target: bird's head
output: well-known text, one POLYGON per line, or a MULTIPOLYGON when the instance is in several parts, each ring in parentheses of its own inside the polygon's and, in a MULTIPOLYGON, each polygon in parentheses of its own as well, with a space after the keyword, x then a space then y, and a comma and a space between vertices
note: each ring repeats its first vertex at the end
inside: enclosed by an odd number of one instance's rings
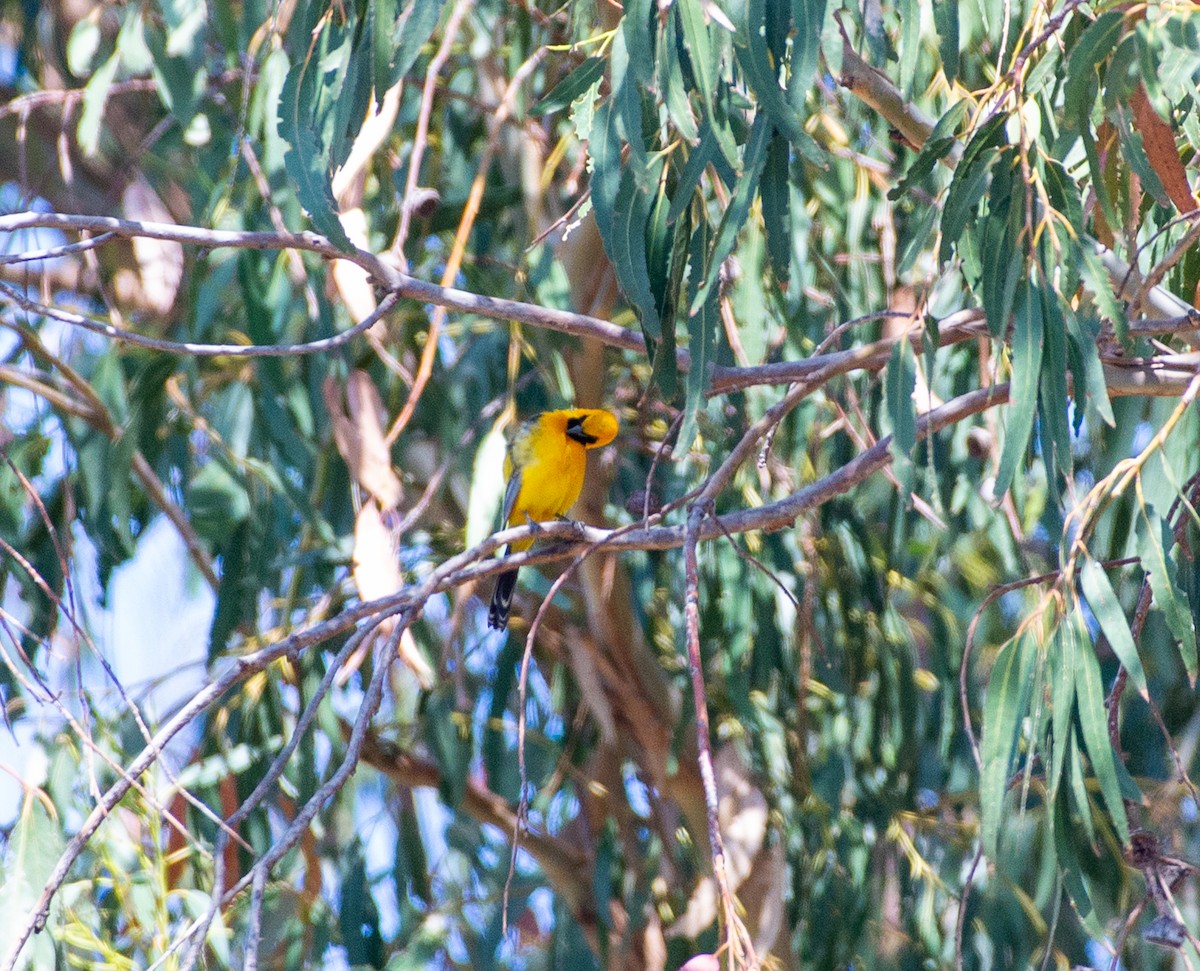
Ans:
POLYGON ((606 410, 598 409, 578 409, 561 412, 564 423, 564 432, 567 437, 581 444, 586 448, 598 448, 609 444, 616 436, 618 429, 618 421, 615 415, 606 410))

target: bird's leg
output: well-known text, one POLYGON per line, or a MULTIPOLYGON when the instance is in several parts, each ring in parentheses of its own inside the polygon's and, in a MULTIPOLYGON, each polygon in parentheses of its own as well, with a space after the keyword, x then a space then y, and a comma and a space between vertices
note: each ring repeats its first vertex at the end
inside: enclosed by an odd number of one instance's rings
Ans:
POLYGON ((545 531, 541 524, 530 517, 526 512, 525 517, 526 521, 530 528, 533 536, 537 536, 545 531))
POLYGON ((585 535, 589 524, 571 518, 563 514, 557 517, 558 521, 570 524, 573 528, 577 536, 582 539, 585 535))

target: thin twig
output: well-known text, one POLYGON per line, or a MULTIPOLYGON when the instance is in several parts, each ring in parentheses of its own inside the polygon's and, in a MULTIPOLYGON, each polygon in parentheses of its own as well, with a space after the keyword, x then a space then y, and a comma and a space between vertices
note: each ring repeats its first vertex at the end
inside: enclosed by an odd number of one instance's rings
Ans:
MULTIPOLYGON (((489 133, 442 275, 442 286, 448 286, 456 279, 482 200, 487 178, 498 147, 503 126, 513 109, 513 104, 522 84, 542 61, 546 49, 540 46, 514 73, 489 124, 489 133)), ((388 444, 393 443, 407 426, 431 376, 438 347, 440 331, 447 317, 445 306, 437 305, 430 316, 426 339, 412 388, 385 438, 388 444)), ((471 6, 466 0, 462 0, 454 14, 471 6)))
POLYGON ((373 313, 357 324, 332 337, 293 344, 255 345, 222 345, 172 341, 150 337, 92 319, 83 315, 42 304, 0 281, 0 293, 27 312, 79 327, 125 343, 161 352, 199 357, 221 356, 243 358, 274 357, 286 357, 325 353, 349 343, 392 310, 400 300, 396 294, 386 295, 373 313))

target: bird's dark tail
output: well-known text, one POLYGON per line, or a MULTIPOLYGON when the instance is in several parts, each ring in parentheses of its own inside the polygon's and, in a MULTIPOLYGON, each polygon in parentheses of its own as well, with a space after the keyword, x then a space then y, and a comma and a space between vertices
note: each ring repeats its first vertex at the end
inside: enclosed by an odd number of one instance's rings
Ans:
POLYGON ((502 630, 506 628, 508 622, 513 594, 515 590, 518 571, 514 569, 498 575, 488 614, 488 626, 493 629, 502 630))

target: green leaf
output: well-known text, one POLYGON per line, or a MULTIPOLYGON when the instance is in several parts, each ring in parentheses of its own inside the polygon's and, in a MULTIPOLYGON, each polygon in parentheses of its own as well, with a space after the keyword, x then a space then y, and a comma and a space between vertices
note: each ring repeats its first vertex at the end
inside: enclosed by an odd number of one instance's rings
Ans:
MULTIPOLYGON (((652 82, 655 63, 655 44, 651 31, 652 11, 652 0, 626 0, 621 24, 622 34, 628 54, 627 70, 619 82, 623 85, 629 85, 632 91, 652 82), (630 85, 631 78, 634 84, 630 85)), ((617 79, 614 75, 614 88, 617 84, 617 79)), ((632 127, 627 117, 627 127, 632 127)))
POLYGON ((650 345, 651 336, 644 332, 649 347, 653 346, 653 379, 658 386, 664 400, 671 400, 675 398, 677 378, 676 345, 676 315, 690 232, 688 223, 680 224, 673 229, 667 223, 668 202, 665 181, 660 181, 647 224, 647 263, 651 292, 660 325, 658 344, 650 345))
POLYGON ((939 213, 935 206, 922 206, 913 215, 908 222, 906 237, 896 269, 897 276, 906 276, 913 268, 925 249, 939 213))
POLYGON ((1038 379, 1042 363, 1043 329, 1041 300, 1036 289, 1027 283, 1018 294, 1014 316, 1015 323, 1012 344, 1012 372, 1005 438, 994 490, 995 497, 999 498, 1009 489, 1018 468, 1022 465, 1032 430, 1037 401, 1038 379))
POLYGON ((998 255, 983 262, 980 275, 983 305, 990 333, 998 340, 1005 340, 1018 285, 1027 277, 1026 259, 1028 251, 1023 239, 1026 188, 1023 180, 1018 177, 1016 165, 1011 162, 995 167, 988 200, 988 216, 978 228, 983 237, 983 250, 998 255))
POLYGON ((942 70, 948 84, 953 85, 958 75, 959 67, 959 5, 955 3, 934 3, 933 8, 934 20, 939 39, 939 52, 942 70))
POLYGON ((1049 799, 1054 802, 1071 743, 1075 695, 1077 655, 1077 642, 1075 637, 1065 634, 1061 622, 1054 633, 1047 661, 1050 690, 1052 728, 1053 740, 1050 773, 1048 780, 1049 799))
POLYGON ((233 529, 250 515, 250 499, 242 483, 220 459, 208 461, 191 481, 187 494, 187 507, 190 519, 197 532, 203 537, 214 543, 224 540, 233 529))
POLYGON ((1067 624, 1070 635, 1077 638, 1076 699, 1080 727, 1092 768, 1115 828, 1122 842, 1127 844, 1129 840, 1128 824, 1114 757, 1107 730, 1107 715, 1099 665, 1091 645, 1076 625, 1078 621, 1072 620, 1067 624))
MULTIPOLYGON (((703 406, 709 368, 714 359, 720 317, 718 295, 712 289, 697 311, 689 312, 687 320, 689 339, 690 367, 687 377, 684 419, 673 452, 678 457, 685 457, 696 436, 698 415, 703 406)), ((710 227, 703 221, 692 234, 690 257, 689 306, 693 303, 703 277, 704 263, 709 246, 710 227)))
POLYGON ((616 199, 621 184, 623 131, 618 113, 612 99, 608 98, 603 101, 595 112, 589 144, 589 167, 591 171, 591 195, 598 228, 603 239, 607 240, 612 237, 616 210, 616 199))
POLYGON ((678 19, 669 15, 662 24, 662 38, 657 46, 658 76, 667 113, 679 133, 689 145, 694 145, 699 137, 699 131, 689 98, 680 61, 679 30, 678 19))
POLYGON ((707 119, 702 125, 699 144, 691 150, 674 189, 671 206, 666 219, 672 224, 690 204, 705 170, 710 163, 721 157, 714 132, 707 119))
MULTIPOLYGON (((623 167, 618 193, 614 205, 614 215, 610 236, 605 238, 606 249, 613 263, 617 278, 623 292, 637 313, 643 332, 648 340, 659 341, 662 335, 661 326, 649 271, 647 247, 647 230, 650 212, 649 201, 632 164, 623 167)), ((655 171, 648 173, 648 181, 657 181, 662 162, 651 163, 655 171)))
POLYGON ((1071 358, 1074 383, 1074 398, 1078 407, 1081 400, 1081 390, 1085 392, 1087 401, 1104 422, 1110 427, 1115 427, 1116 422, 1107 391, 1107 384, 1100 359, 1098 337, 1099 329, 1094 320, 1089 320, 1087 332, 1084 331, 1084 324, 1073 309, 1067 306, 1062 308, 1067 324, 1067 330, 1073 352, 1071 358))
POLYGON ((986 696, 981 751, 983 766, 980 782, 980 795, 983 847, 991 860, 998 859, 999 836, 1004 818, 1007 787, 1028 706, 1032 667, 1037 647, 1027 636, 1017 636, 1001 649, 990 677, 986 696))
POLYGON ((793 245, 791 229, 789 164, 790 148, 786 139, 776 133, 769 142, 760 185, 761 206, 766 237, 767 252, 775 278, 782 287, 786 287, 789 280, 793 245))
MULTIPOLYGON (((1120 11, 1110 11, 1099 16, 1080 35, 1069 57, 1062 101, 1080 129, 1087 127, 1092 106, 1094 102, 1097 78, 1096 69, 1114 50, 1123 28, 1125 14, 1120 11)), ((1093 178, 1100 176, 1098 172, 1093 171, 1093 178)))
POLYGON ((507 446, 504 434, 494 426, 481 440, 474 459, 468 496, 465 541, 466 548, 471 549, 489 535, 497 524, 506 486, 502 473, 507 446))
POLYGON ((943 263, 949 260, 953 246, 957 243, 969 221, 974 218, 978 204, 987 188, 991 167, 1004 154, 1000 149, 989 148, 968 162, 965 157, 957 166, 946 196, 941 222, 942 240, 938 260, 943 263))
POLYGON ((1162 612, 1165 623, 1177 643, 1191 686, 1195 688, 1197 677, 1197 645, 1192 613, 1185 591, 1179 583, 1175 563, 1165 552, 1174 544, 1174 537, 1167 522, 1160 517, 1153 506, 1147 505, 1141 508, 1142 528, 1138 530, 1138 550, 1153 596, 1154 602, 1162 612))
POLYGON ((1161 205, 1168 207, 1172 204, 1154 168, 1146 155, 1141 134, 1132 129, 1126 112, 1120 111, 1115 113, 1116 125, 1123 154, 1130 167, 1140 180, 1145 191, 1161 205))
POLYGON ((1089 606, 1096 618, 1104 635, 1142 697, 1148 700, 1149 696, 1145 673, 1124 611, 1102 565, 1089 555, 1084 561, 1080 574, 1081 587, 1089 606))
POLYGON ((263 524, 243 516, 222 538, 224 542, 217 548, 221 563, 221 574, 214 614, 209 636, 208 657, 210 662, 217 658, 226 648, 232 635, 239 630, 252 630, 257 617, 260 574, 266 567, 263 561, 263 524))
POLYGON ((396 0, 376 0, 367 9, 367 26, 371 39, 372 69, 372 82, 375 93, 375 100, 377 104, 389 86, 393 47, 392 35, 396 19, 396 0))
POLYGON ((437 686, 427 697, 425 711, 426 740, 440 769, 439 791, 444 801, 452 808, 459 806, 466 791, 472 751, 470 714, 456 710, 454 684, 448 683, 437 686))
POLYGON ((366 866, 361 841, 355 836, 343 851, 340 868, 338 919, 341 945, 345 948, 347 961, 354 967, 382 967, 386 958, 379 922, 379 914, 367 879, 366 866))
POLYGON ((949 258, 950 248, 957 239, 986 187, 987 171, 1001 154, 999 147, 1004 142, 1004 126, 1006 115, 998 112, 978 129, 965 148, 955 170, 943 209, 942 227, 943 243, 939 259, 944 262, 949 258))
POLYGON ((1077 809, 1085 830, 1089 845, 1095 845, 1097 836, 1092 804, 1088 794, 1083 769, 1083 750, 1076 731, 1072 728, 1068 741, 1067 763, 1069 778, 1069 793, 1072 802, 1077 809))
POLYGON ((911 98, 916 69, 920 59, 920 43, 921 5, 919 0, 898 0, 896 7, 901 29, 899 44, 900 88, 906 99, 911 98))
POLYGON ((761 107, 774 124, 775 128, 807 156, 819 161, 822 156, 820 149, 804 129, 802 118, 788 99, 779 82, 779 65, 773 60, 767 35, 767 0, 748 0, 746 9, 748 46, 736 48, 737 59, 751 88, 758 99, 761 107))
POLYGON ((683 44, 697 92, 700 96, 704 117, 714 134, 718 147, 729 165, 735 169, 739 166, 737 144, 718 99, 720 52, 717 46, 713 44, 701 5, 697 3, 676 3, 671 6, 678 15, 683 44))
POLYGON ((900 484, 901 498, 906 506, 911 496, 914 467, 912 456, 916 443, 916 412, 913 397, 916 380, 915 356, 908 338, 904 338, 894 345, 885 377, 885 397, 888 416, 892 426, 891 451, 895 473, 900 484))
POLYGON ((317 107, 331 97, 334 86, 330 81, 319 82, 317 76, 319 72, 316 55, 291 66, 280 97, 278 120, 280 136, 288 146, 284 161, 287 173, 294 185, 297 197, 309 216, 315 229, 341 250, 350 250, 354 248, 341 225, 330 181, 331 145, 318 136, 318 126, 328 136, 332 135, 327 106, 317 107))
POLYGON ((406 8, 394 22, 391 41, 393 49, 389 74, 385 88, 390 88, 405 77, 419 56, 421 48, 428 42, 439 20, 446 0, 410 0, 406 8))
MULTIPOLYGON (((60 824, 49 813, 43 801, 34 795, 33 787, 25 790, 16 820, 6 838, 3 865, 0 873, 0 929, 6 948, 15 940, 29 913, 33 910, 65 844, 60 824)), ((54 942, 48 934, 38 934, 22 953, 29 964, 18 963, 17 967, 45 968, 56 967, 54 942)), ((51 926, 61 926, 61 899, 54 906, 51 926)))
POLYGON ((1052 824, 1056 857, 1063 884, 1081 921, 1094 940, 1105 939, 1105 930, 1098 917, 1085 881, 1083 867, 1076 851, 1074 839, 1075 827, 1071 824, 1068 807, 1068 798, 1065 791, 1060 793, 1053 805, 1052 824))
POLYGON ((208 73, 202 58, 202 52, 188 49, 184 54, 172 50, 170 37, 165 35, 153 24, 147 24, 143 35, 152 59, 152 71, 158 96, 182 129, 186 130, 192 122, 197 112, 207 87, 208 73))
POLYGON ((1067 341, 1065 325, 1057 296, 1051 289, 1041 289, 1044 320, 1044 341, 1046 364, 1042 369, 1040 381, 1040 415, 1042 427, 1048 432, 1042 436, 1049 448, 1043 447, 1043 458, 1046 462, 1053 489, 1057 491, 1059 485, 1055 472, 1069 482, 1073 474, 1073 461, 1068 414, 1069 400, 1066 381, 1067 369, 1067 341))
POLYGON ((772 128, 765 114, 759 113, 756 117, 746 147, 742 173, 738 180, 733 196, 718 228, 707 266, 703 283, 693 296, 688 313, 695 313, 707 297, 710 289, 716 284, 721 266, 732 250, 738 234, 749 214, 752 202, 757 192, 760 175, 766 160, 766 151, 772 128))
POLYGON ((821 38, 826 15, 827 0, 792 0, 792 17, 794 25, 793 45, 791 61, 791 77, 789 81, 789 94, 795 111, 802 112, 807 94, 813 83, 819 64, 821 38))
POLYGON ((570 104, 602 78, 608 61, 604 57, 593 56, 588 58, 578 67, 564 78, 530 110, 530 116, 539 117, 560 110, 570 104))
MULTIPOLYGON (((705 108, 705 116, 711 116, 711 109, 716 93, 718 64, 705 21, 701 5, 697 3, 672 4, 673 10, 678 17, 684 49, 687 54, 696 90, 705 108)), ((729 160, 736 165, 736 158, 729 160)))
POLYGON ((90 72, 95 57, 99 49, 102 38, 102 34, 98 21, 99 8, 91 15, 79 20, 72 29, 66 47, 66 56, 68 68, 75 76, 82 78, 90 72))
POLYGON ((95 157, 98 148, 101 122, 107 97, 120 63, 120 52, 118 48, 91 77, 85 87, 82 99, 82 108, 77 129, 77 137, 80 148, 85 157, 95 157))
POLYGON ((939 120, 903 176, 896 186, 888 192, 888 199, 896 200, 908 195, 916 184, 932 172, 936 164, 948 154, 957 142, 956 134, 968 109, 968 102, 964 99, 954 104, 939 120))
POLYGON ((166 53, 170 56, 191 60, 201 56, 206 39, 205 34, 209 20, 206 5, 196 3, 191 0, 158 0, 158 5, 166 31, 166 53))
POLYGON ((1127 344, 1129 340, 1128 324, 1123 305, 1116 297, 1112 288, 1112 283, 1101 262, 1099 255, 1091 244, 1085 244, 1082 250, 1082 261, 1080 271, 1102 317, 1112 325, 1118 338, 1123 344, 1127 344))

